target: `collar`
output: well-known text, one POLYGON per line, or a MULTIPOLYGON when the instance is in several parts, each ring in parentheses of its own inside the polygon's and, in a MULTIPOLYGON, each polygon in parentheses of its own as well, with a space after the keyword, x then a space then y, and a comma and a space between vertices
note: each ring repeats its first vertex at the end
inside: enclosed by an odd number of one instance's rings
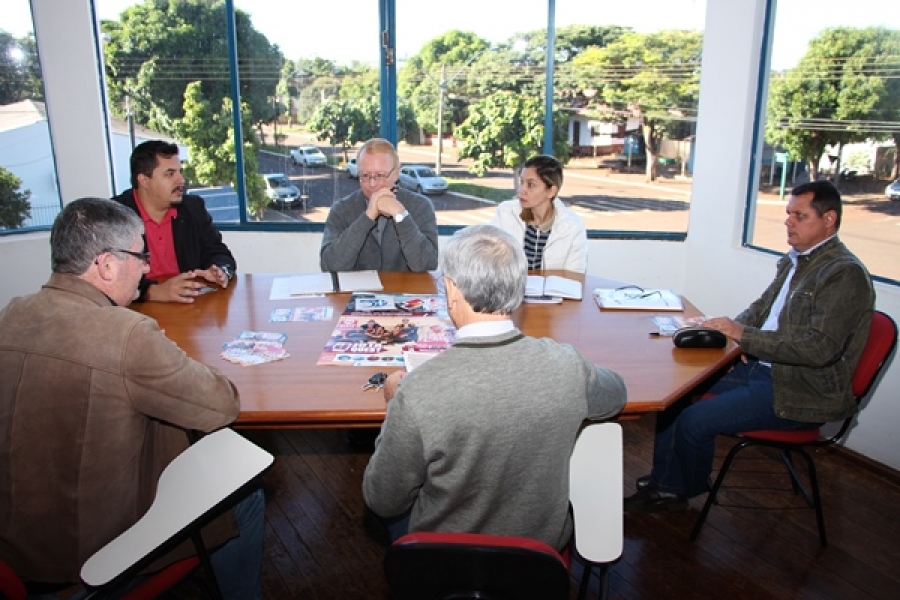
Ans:
POLYGON ((511 319, 506 319, 499 321, 480 321, 466 325, 457 331, 456 338, 460 339, 468 337, 485 337, 499 335, 511 331, 516 328, 511 319))
POLYGON ((822 241, 811 248, 803 252, 799 252, 792 248, 788 251, 788 256, 795 267, 798 262, 798 258, 803 256, 807 256, 811 255, 814 251, 826 244, 830 241, 836 238, 837 234, 836 233, 822 241))
MULTIPOLYGON (((132 192, 135 203, 142 221, 146 223, 150 222, 155 223, 146 211, 143 206, 136 188, 132 188, 132 192)), ((174 219, 177 214, 176 206, 170 206, 166 212, 160 224, 165 222, 165 221, 174 219)))

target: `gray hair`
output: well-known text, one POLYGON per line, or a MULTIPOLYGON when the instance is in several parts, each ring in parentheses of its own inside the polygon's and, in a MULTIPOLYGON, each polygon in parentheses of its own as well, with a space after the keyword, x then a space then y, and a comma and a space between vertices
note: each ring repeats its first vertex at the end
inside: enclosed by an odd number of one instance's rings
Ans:
POLYGON ((143 232, 143 222, 136 212, 115 201, 99 198, 80 198, 67 204, 55 219, 50 235, 51 255, 51 267, 53 272, 80 275, 86 272, 98 255, 112 249, 128 249, 143 232))
POLYGON ((491 225, 475 225, 457 231, 446 244, 440 256, 440 268, 443 274, 455 283, 475 312, 490 314, 510 314, 522 303, 527 279, 527 262, 521 245, 510 233, 491 225))

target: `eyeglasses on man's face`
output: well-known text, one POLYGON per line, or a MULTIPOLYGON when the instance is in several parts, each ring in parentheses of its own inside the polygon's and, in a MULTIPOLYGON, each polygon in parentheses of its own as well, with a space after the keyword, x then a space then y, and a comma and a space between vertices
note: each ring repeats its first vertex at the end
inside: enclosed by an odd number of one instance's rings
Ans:
POLYGON ((383 182, 389 178, 392 174, 396 168, 392 168, 389 172, 385 173, 359 173, 359 177, 360 181, 365 181, 371 184, 379 184, 383 182))
POLYGON ((102 251, 105 253, 121 253, 135 258, 141 261, 145 264, 149 265, 151 256, 150 252, 140 252, 132 251, 124 249, 112 248, 107 248, 102 251))

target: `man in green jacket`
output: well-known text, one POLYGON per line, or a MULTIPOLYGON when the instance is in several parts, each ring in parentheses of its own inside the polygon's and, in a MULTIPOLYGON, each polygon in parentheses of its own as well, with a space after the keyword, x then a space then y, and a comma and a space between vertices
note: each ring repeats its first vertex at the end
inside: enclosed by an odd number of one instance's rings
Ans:
POLYGON ((794 187, 786 209, 787 241, 792 248, 778 263, 775 279, 757 300, 733 320, 723 316, 708 320, 703 325, 719 330, 740 344, 744 353, 740 362, 710 390, 712 397, 693 404, 680 403, 658 416, 652 473, 637 480, 637 492, 625 500, 626 512, 648 512, 688 508, 688 498, 707 492, 713 461, 715 436, 762 429, 807 429, 852 415, 856 408, 850 382, 867 339, 875 298, 870 276, 863 264, 837 238, 841 217, 841 195, 829 181, 817 181, 794 187))

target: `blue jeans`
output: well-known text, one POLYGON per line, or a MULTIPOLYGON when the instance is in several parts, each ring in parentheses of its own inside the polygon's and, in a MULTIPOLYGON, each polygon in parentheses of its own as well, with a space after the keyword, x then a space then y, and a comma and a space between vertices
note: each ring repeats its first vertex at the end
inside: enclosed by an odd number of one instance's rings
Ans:
POLYGON ((225 544, 210 554, 210 561, 225 600, 257 600, 261 599, 260 577, 264 539, 264 515, 265 505, 264 494, 261 488, 251 493, 233 508, 239 532, 239 536, 230 540, 225 544))
POLYGON ((771 368, 752 360, 747 363, 740 362, 709 390, 716 396, 685 406, 679 404, 658 416, 651 481, 659 490, 693 498, 708 491, 708 483, 713 463, 716 436, 763 429, 777 429, 784 430, 817 428, 819 424, 794 421, 777 417, 774 412, 774 396, 771 368))

